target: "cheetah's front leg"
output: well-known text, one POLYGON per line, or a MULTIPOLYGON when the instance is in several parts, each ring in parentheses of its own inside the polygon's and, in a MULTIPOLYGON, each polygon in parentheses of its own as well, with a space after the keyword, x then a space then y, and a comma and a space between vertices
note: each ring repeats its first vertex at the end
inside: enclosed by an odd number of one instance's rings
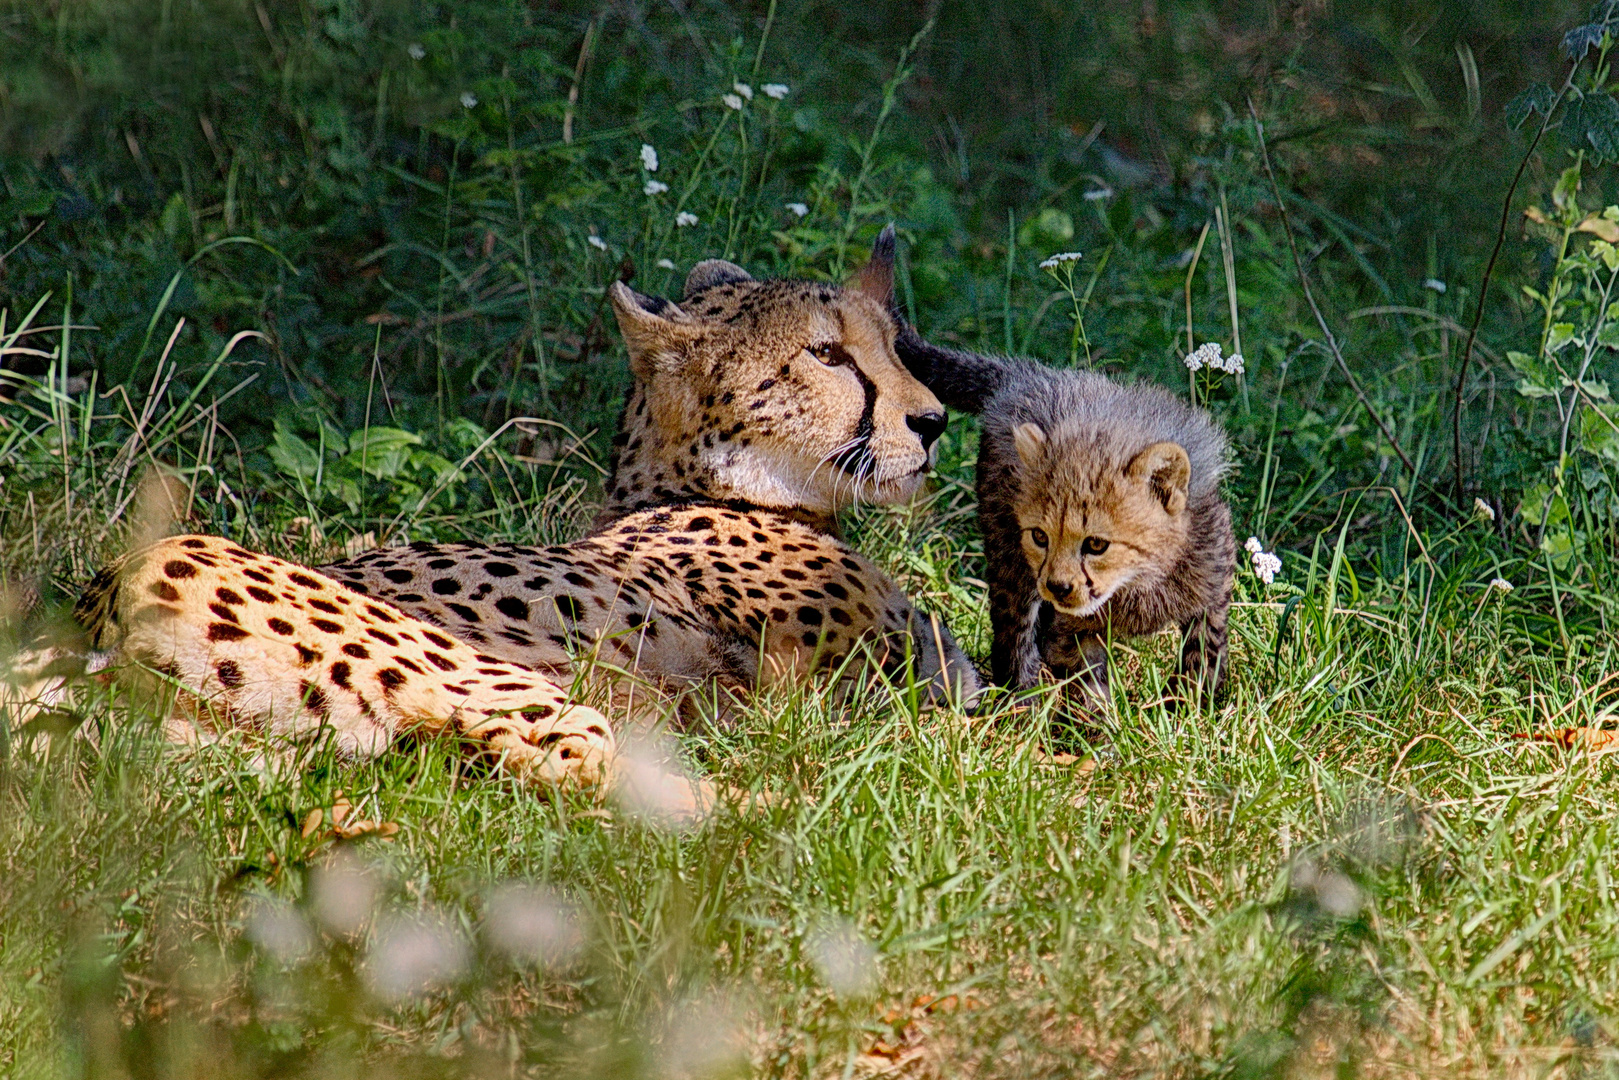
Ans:
POLYGON ((1213 605, 1191 618, 1183 627, 1184 638, 1177 680, 1184 697, 1189 701, 1211 702, 1223 684, 1226 672, 1228 647, 1228 621, 1231 592, 1229 583, 1213 605))

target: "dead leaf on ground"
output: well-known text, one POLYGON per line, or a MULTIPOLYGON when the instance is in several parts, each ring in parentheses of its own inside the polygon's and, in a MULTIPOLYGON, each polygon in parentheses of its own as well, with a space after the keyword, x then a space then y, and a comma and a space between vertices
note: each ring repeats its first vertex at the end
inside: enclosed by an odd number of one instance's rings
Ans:
POLYGON ((1566 749, 1580 748, 1595 753, 1604 753, 1619 750, 1619 729, 1609 729, 1584 726, 1577 726, 1523 734, 1518 734, 1513 737, 1539 742, 1554 743, 1566 749))
POLYGON ((324 809, 313 809, 305 816, 300 835, 307 840, 319 835, 329 815, 331 824, 321 838, 322 842, 339 839, 351 840, 362 836, 375 835, 381 838, 389 838, 398 833, 401 827, 396 823, 352 818, 353 806, 343 793, 338 792, 331 807, 324 809))

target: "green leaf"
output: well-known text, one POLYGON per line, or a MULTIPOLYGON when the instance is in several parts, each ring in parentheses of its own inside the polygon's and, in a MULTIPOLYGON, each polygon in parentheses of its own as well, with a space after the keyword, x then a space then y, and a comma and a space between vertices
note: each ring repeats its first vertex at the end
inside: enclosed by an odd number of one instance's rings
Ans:
POLYGON ((1571 342, 1576 340, 1575 328, 1573 323, 1556 323, 1551 326, 1546 346, 1547 351, 1554 353, 1559 351, 1571 342))
POLYGON ((1577 163, 1563 170, 1552 192, 1554 206, 1561 211, 1573 205, 1581 184, 1581 168, 1577 163))
POLYGON ((280 421, 276 421, 274 428, 274 441, 268 449, 269 455, 279 470, 286 474, 303 479, 313 479, 319 472, 320 460, 316 450, 303 439, 283 426, 280 421))
POLYGON ((1505 108, 1505 117, 1510 128, 1520 128, 1531 114, 1537 114, 1544 117, 1549 114, 1556 98, 1550 86, 1543 83, 1534 83, 1510 101, 1505 108))
POLYGON ((1531 379, 1526 378, 1518 381, 1516 388, 1520 395, 1532 399, 1552 396, 1557 392, 1531 379))
POLYGON ((1591 151, 1594 163, 1619 160, 1619 104, 1610 94, 1593 91, 1576 100, 1570 101, 1565 112, 1562 128, 1563 137, 1571 147, 1585 146, 1591 151))

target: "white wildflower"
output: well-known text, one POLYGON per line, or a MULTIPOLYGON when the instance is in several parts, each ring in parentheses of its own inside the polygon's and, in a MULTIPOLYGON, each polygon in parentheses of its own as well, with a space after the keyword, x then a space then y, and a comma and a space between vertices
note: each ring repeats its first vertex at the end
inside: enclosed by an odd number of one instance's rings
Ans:
POLYGON ((789 88, 786 84, 774 83, 767 83, 762 86, 763 93, 768 97, 774 100, 781 100, 785 98, 789 92, 789 88))
POLYGON ((667 258, 661 258, 656 261, 655 265, 660 268, 670 270, 676 270, 676 264, 671 260, 667 258))
POLYGON ((1113 193, 1112 188, 1104 187, 1088 190, 1084 192, 1082 197, 1086 201, 1100 201, 1112 197, 1113 193))
POLYGON ((649 172, 656 172, 659 167, 659 161, 656 149, 649 144, 643 143, 640 149, 640 155, 643 167, 649 172))
POLYGON ((1473 508, 1475 517, 1488 522, 1493 522, 1496 517, 1494 509, 1480 497, 1475 497, 1473 508))
POLYGON ((700 220, 696 215, 686 211, 680 211, 676 216, 676 223, 677 227, 686 227, 698 224, 700 220))
POLYGON ((1281 570, 1282 564, 1278 555, 1265 552, 1259 540, 1255 537, 1250 537, 1244 546, 1250 555, 1252 569, 1265 585, 1272 585, 1276 574, 1281 570))
POLYGON ((584 944, 580 916, 576 908, 549 890, 535 886, 508 884, 500 887, 490 898, 484 928, 485 935, 494 946, 513 960, 555 968, 567 964, 575 958, 584 944))
POLYGON ((790 202, 785 205, 787 210, 797 217, 802 218, 808 214, 809 208, 804 202, 790 202))
POLYGON ((411 59, 419 61, 425 58, 426 52, 425 47, 419 43, 413 43, 408 46, 407 52, 411 59))
POLYGON ((754 90, 750 85, 740 82, 733 82, 733 90, 743 98, 751 102, 754 97, 754 90))
POLYGON ((874 990, 877 982, 877 952, 853 924, 845 920, 837 920, 810 936, 806 943, 812 964, 829 989, 839 996, 865 997, 874 990))
POLYGON ((286 963, 300 960, 310 952, 314 944, 314 935, 305 918, 292 906, 281 901, 261 900, 256 905, 246 927, 246 936, 256 945, 280 962, 286 963))
POLYGON ((1425 288, 1440 294, 1446 293, 1448 286, 1444 281, 1434 278, 1428 278, 1423 281, 1422 286, 1425 288))
POLYGON ((643 190, 645 195, 650 197, 669 191, 668 185, 660 181, 649 179, 645 184, 643 190))
POLYGON ((1495 577, 1490 581, 1488 586, 1491 590, 1495 590, 1504 594, 1513 591, 1514 587, 1510 582, 1503 578, 1499 577, 1495 577))
POLYGON ((603 251, 608 251, 608 244, 598 235, 592 234, 587 237, 588 244, 603 251))
POLYGON ((743 107, 743 101, 741 97, 735 94, 724 94, 721 100, 728 108, 735 110, 741 110, 743 107))
POLYGON ((1184 358, 1185 367, 1194 372, 1200 370, 1206 366, 1220 370, 1224 369, 1221 346, 1214 342, 1208 342, 1198 347, 1184 358))
POLYGON ((1245 369, 1245 365, 1244 358, 1239 353, 1234 353, 1227 357, 1225 363, 1225 371, 1230 374, 1239 375, 1244 373, 1245 369))
POLYGON ((364 975, 373 992, 383 1000, 398 1000, 420 994, 460 976, 467 967, 469 956, 467 944, 448 919, 435 912, 420 917, 406 916, 391 918, 380 927, 368 953, 364 975))
POLYGON ((334 934, 347 935, 358 932, 369 919, 380 896, 382 885, 376 874, 362 864, 356 856, 344 851, 325 864, 315 868, 310 875, 311 908, 318 922, 334 934))
POLYGON ((1083 257, 1082 252, 1072 251, 1055 254, 1039 263, 1039 268, 1048 271, 1053 271, 1063 264, 1080 261, 1083 257))
POLYGON ((478 103, 478 98, 471 91, 463 91, 460 96, 460 104, 465 108, 469 110, 476 107, 478 103))

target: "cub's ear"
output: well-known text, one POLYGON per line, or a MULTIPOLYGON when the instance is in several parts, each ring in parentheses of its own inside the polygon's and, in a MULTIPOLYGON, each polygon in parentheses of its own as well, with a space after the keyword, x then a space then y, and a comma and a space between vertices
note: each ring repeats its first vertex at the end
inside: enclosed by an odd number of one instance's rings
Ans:
POLYGON ((1043 455, 1047 442, 1047 434, 1039 425, 1029 422, 1017 426, 1013 432, 1014 446, 1021 462, 1027 467, 1035 467, 1043 455))
POLYGON ((874 245, 869 261, 853 275, 848 287, 878 302, 886 310, 891 310, 894 296, 894 269, 896 245, 895 227, 890 223, 881 232, 874 245))
POLYGON ((1151 445, 1139 452, 1126 467, 1126 475, 1135 481, 1146 484, 1171 517, 1177 516, 1185 509, 1190 477, 1190 467, 1188 455, 1180 445, 1172 442, 1160 442, 1151 445))
POLYGON ((722 259, 709 259, 698 263, 691 269, 685 284, 683 298, 688 300, 697 293, 717 285, 742 282, 750 282, 755 280, 747 271, 735 264, 722 259))
POLYGON ((698 333, 696 321, 675 304, 662 298, 639 294, 620 281, 615 281, 609 288, 608 295, 629 353, 632 371, 637 378, 647 379, 658 371, 669 372, 677 370, 683 362, 686 347, 698 333))

